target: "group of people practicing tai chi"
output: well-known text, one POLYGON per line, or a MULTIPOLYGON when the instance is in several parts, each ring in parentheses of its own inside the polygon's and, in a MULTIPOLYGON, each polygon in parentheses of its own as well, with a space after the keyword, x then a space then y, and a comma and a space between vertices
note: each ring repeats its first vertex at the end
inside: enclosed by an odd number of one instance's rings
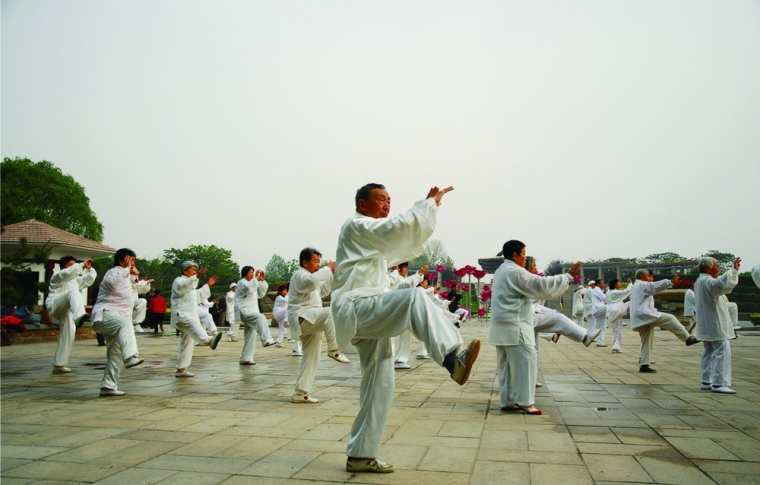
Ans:
MULTIPOLYGON (((355 346, 362 372, 358 412, 351 429, 347 447, 347 472, 391 473, 394 468, 376 457, 394 394, 394 368, 408 367, 409 345, 412 335, 422 343, 421 358, 431 358, 459 385, 467 383, 480 350, 479 338, 464 344, 446 302, 435 296, 421 272, 409 277, 406 262, 420 254, 433 233, 442 199, 453 187, 429 189, 427 196, 406 211, 390 217, 391 199, 383 184, 370 183, 358 189, 355 196, 355 212, 340 228, 335 261, 322 265, 320 251, 306 247, 299 255, 300 268, 292 275, 287 291, 278 292, 288 303, 275 305, 280 314, 274 319, 288 322, 290 334, 302 343, 303 358, 291 401, 298 403, 317 403, 312 393, 324 333, 328 356, 341 363, 349 362, 341 350, 355 346), (331 306, 324 309, 321 299, 331 293, 331 306)), ((564 294, 581 271, 581 263, 572 264, 567 274, 540 277, 524 243, 512 239, 502 246, 505 260, 493 276, 492 309, 488 340, 497 350, 497 378, 503 410, 541 415, 534 402, 537 370, 537 334, 560 334, 589 347, 603 332, 595 323, 589 330, 540 303, 564 294)), ((702 339, 705 346, 701 368, 702 389, 729 393, 731 376, 729 313, 725 296, 736 285, 741 260, 737 258, 732 269, 719 276, 717 261, 705 257, 700 262, 700 276, 695 285, 696 337, 690 335, 674 316, 655 310, 653 295, 671 284, 668 280, 653 282, 650 272, 640 269, 631 288, 606 296, 605 305, 618 305, 629 298, 632 327, 641 334, 641 372, 654 372, 649 366, 653 327, 671 331, 689 346, 702 339)), ((122 367, 133 367, 143 362, 138 352, 132 319, 139 278, 133 250, 119 249, 114 256, 114 265, 103 278, 92 313, 93 326, 107 338, 107 363, 101 386, 101 396, 124 395, 117 387, 122 367)), ((194 343, 216 349, 223 335, 210 335, 201 323, 196 307, 209 296, 216 279, 213 275, 199 288, 199 266, 191 261, 182 262, 182 274, 173 281, 171 296, 171 321, 181 333, 177 359, 177 378, 188 378, 194 343)), ((94 283, 96 276, 91 260, 79 264, 72 258, 62 258, 59 271, 52 276, 47 307, 62 329, 54 364, 54 374, 66 373, 76 321, 85 314, 80 290, 94 283)), ((268 290, 264 273, 246 265, 233 291, 234 323, 244 325, 244 344, 239 363, 244 366, 254 365, 256 333, 265 347, 275 344, 257 302, 268 290)), ((282 329, 277 340, 285 338, 282 329)), ((615 308, 615 317, 623 310, 615 308)))

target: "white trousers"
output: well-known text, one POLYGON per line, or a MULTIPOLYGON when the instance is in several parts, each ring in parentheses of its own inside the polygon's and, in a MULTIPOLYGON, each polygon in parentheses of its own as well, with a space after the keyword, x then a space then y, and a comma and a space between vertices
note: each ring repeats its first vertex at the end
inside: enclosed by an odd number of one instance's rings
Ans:
POLYGON ((133 324, 126 315, 106 310, 103 313, 103 321, 93 323, 95 331, 105 336, 107 347, 106 365, 100 387, 113 390, 118 390, 119 377, 125 361, 129 358, 138 355, 138 348, 133 324))
POLYGON ((613 320, 608 322, 608 324, 612 329, 613 333, 612 348, 614 350, 621 350, 622 341, 623 319, 623 315, 621 315, 613 320))
POLYGON ((676 335, 680 340, 685 342, 689 335, 687 331, 674 315, 663 313, 658 319, 651 323, 636 329, 639 333, 641 341, 639 365, 649 365, 651 362, 651 354, 653 349, 654 339, 653 331, 656 326, 664 330, 669 331, 676 335))
POLYGON ((208 344, 211 339, 200 322, 197 313, 181 312, 176 315, 175 326, 181 333, 178 348, 177 369, 187 369, 191 364, 192 360, 194 343, 208 344))
POLYGON ((411 349, 412 334, 410 330, 406 330, 400 335, 393 338, 394 357, 393 358, 395 363, 408 363, 411 349))
POLYGON ((301 396, 308 395, 313 391, 316 374, 320 357, 322 333, 324 333, 327 345, 328 352, 333 353, 338 352, 338 347, 336 339, 335 328, 331 313, 329 308, 323 308, 319 316, 313 323, 299 318, 299 324, 301 329, 300 336, 303 352, 299 374, 296 381, 295 390, 295 394, 301 396))
POLYGON ((704 341, 704 350, 701 359, 700 366, 701 382, 704 384, 710 384, 714 387, 730 386, 732 379, 732 353, 729 339, 720 341, 704 341))
POLYGON ((443 310, 420 287, 390 291, 376 296, 357 299, 354 303, 357 325, 356 337, 352 342, 358 350, 362 372, 360 391, 360 408, 351 430, 347 448, 348 457, 375 457, 383 432, 394 394, 395 379, 390 338, 410 329, 415 337, 424 342, 434 361, 441 365, 447 355, 458 350, 462 344, 461 336, 443 310))
POLYGON ((241 314, 241 320, 244 330, 244 343, 241 354, 240 362, 254 362, 256 349, 255 336, 257 332, 263 344, 272 340, 268 322, 262 313, 255 312, 245 314, 241 314))
POLYGON ((234 315, 230 316, 228 313, 227 317, 227 321, 229 324, 229 329, 227 333, 230 337, 237 337, 238 327, 238 323, 234 315))
POLYGON ((497 380, 500 390, 500 401, 501 407, 508 407, 516 404, 525 407, 535 404, 535 388, 537 377, 537 355, 535 347, 528 345, 513 345, 511 346, 496 346, 497 356, 497 380))
POLYGON ((418 341, 417 356, 417 357, 424 358, 429 358, 429 354, 426 346, 424 342, 418 341))
POLYGON ((143 298, 138 298, 135 303, 133 308, 132 321, 134 325, 138 325, 142 323, 146 319, 147 304, 147 300, 143 298))
POLYGON ((606 328, 606 312, 599 312, 591 315, 591 322, 589 328, 589 333, 594 334, 597 330, 601 330, 601 332, 596 339, 597 344, 602 344, 605 342, 606 328))
POLYGON ((75 321, 85 315, 83 298, 80 291, 73 289, 52 298, 48 309, 50 313, 51 319, 59 325, 59 330, 58 345, 55 353, 54 362, 54 366, 64 366, 68 365, 69 360, 75 338, 76 330, 75 321))
POLYGON ((279 311, 276 315, 273 312, 273 319, 277 322, 278 328, 278 334, 276 340, 277 343, 280 344, 286 339, 289 333, 289 324, 287 314, 288 313, 283 311, 281 315, 279 311))
POLYGON ((582 342, 587 334, 587 330, 582 327, 560 312, 554 311, 544 311, 543 313, 537 314, 534 329, 536 333, 557 333, 567 337, 576 342, 582 342))
POLYGON ((199 309, 198 314, 199 320, 204 329, 209 336, 213 336, 217 334, 218 330, 211 314, 207 310, 203 309, 199 309))

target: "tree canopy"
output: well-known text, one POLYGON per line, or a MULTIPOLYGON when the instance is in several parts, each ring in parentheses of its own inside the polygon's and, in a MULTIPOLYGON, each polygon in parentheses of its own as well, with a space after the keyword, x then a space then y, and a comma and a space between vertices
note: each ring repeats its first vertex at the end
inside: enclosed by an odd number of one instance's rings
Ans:
POLYGON ((295 258, 287 261, 278 254, 274 254, 266 265, 265 270, 267 277, 267 281, 271 283, 280 283, 289 281, 291 276, 299 268, 299 263, 295 258))
POLYGON ((454 267, 454 261, 447 253, 442 241, 435 239, 430 239, 424 246, 422 254, 409 262, 411 268, 418 268, 425 265, 433 269, 437 264, 442 264, 449 268, 454 267))
POLYGON ((1 165, 1 196, 0 200, 1 212, 0 217, 4 226, 33 218, 72 233, 80 235, 96 241, 103 241, 103 227, 90 206, 90 201, 83 188, 73 177, 65 174, 50 161, 35 162, 27 158, 9 158, 5 157, 1 165))

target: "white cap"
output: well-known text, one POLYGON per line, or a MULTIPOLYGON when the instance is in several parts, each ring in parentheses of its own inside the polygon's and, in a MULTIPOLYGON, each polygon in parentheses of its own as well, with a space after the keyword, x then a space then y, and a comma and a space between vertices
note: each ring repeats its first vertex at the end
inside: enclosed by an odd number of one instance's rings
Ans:
POLYGON ((197 268, 199 266, 194 261, 188 260, 181 263, 181 267, 182 271, 184 271, 190 267, 193 266, 197 268))
POLYGON ((597 284, 596 283, 596 281, 594 280, 590 280, 588 284, 591 285, 597 284))
POLYGON ((235 288, 237 287, 235 286, 237 286, 235 282, 234 282, 230 284, 229 287, 230 289, 235 288))

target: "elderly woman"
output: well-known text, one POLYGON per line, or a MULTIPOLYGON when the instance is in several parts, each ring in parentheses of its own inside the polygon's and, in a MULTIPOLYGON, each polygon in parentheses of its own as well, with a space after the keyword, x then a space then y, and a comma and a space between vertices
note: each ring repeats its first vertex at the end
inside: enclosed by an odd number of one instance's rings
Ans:
POLYGON ((741 258, 736 258, 732 268, 719 276, 719 266, 716 259, 709 257, 702 257, 699 262, 700 274, 694 286, 697 319, 696 336, 705 344, 700 366, 701 389, 724 394, 736 394, 735 390, 730 387, 732 370, 731 363, 731 348, 729 340, 736 338, 733 327, 734 322, 726 295, 730 293, 738 283, 738 275, 741 264, 741 258))

